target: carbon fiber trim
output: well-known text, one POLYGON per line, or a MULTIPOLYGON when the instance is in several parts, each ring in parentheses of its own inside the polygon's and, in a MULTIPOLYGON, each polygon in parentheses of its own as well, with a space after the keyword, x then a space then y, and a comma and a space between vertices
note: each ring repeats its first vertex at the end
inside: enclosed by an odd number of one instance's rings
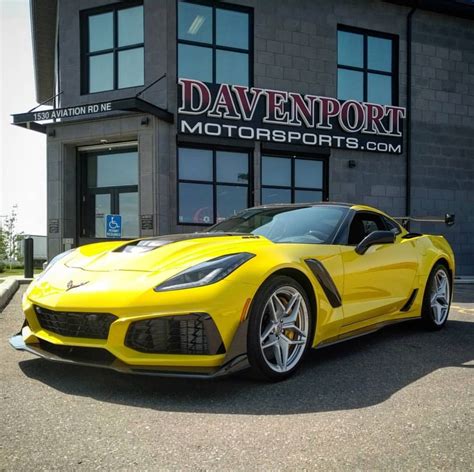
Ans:
POLYGON ((311 270, 320 284, 328 300, 333 308, 336 308, 342 306, 342 298, 336 286, 329 273, 321 262, 317 260, 313 259, 304 260, 308 266, 311 270))

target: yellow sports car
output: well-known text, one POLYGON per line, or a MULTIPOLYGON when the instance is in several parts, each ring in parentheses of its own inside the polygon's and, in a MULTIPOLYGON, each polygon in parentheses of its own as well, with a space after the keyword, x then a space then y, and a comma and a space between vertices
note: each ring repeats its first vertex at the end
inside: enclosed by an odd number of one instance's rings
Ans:
POLYGON ((443 237, 410 233, 386 214, 367 206, 333 203, 263 206, 245 210, 211 227, 207 232, 154 237, 129 241, 102 242, 77 248, 57 256, 33 282, 24 295, 23 306, 26 317, 22 332, 10 339, 12 346, 51 360, 111 368, 128 373, 213 377, 249 367, 262 377, 278 381, 294 373, 307 351, 371 332, 385 325, 420 317, 428 329, 441 329, 446 322, 450 306, 454 271, 454 257, 451 247, 443 237))

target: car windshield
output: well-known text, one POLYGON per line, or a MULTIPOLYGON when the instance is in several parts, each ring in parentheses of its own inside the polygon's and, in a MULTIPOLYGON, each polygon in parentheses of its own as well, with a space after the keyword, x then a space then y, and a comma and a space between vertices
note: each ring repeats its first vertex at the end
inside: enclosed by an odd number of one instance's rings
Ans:
POLYGON ((215 225, 207 231, 212 232, 228 232, 245 233, 264 236, 274 242, 283 243, 324 244, 331 241, 343 217, 348 211, 347 207, 329 206, 322 205, 309 207, 295 207, 260 208, 245 210, 215 225))

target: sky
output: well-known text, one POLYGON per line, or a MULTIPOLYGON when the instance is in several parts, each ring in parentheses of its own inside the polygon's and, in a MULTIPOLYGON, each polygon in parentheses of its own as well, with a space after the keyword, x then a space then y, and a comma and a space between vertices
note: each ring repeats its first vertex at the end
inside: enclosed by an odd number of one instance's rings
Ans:
POLYGON ((46 138, 44 134, 12 126, 10 114, 25 112, 36 106, 29 9, 29 0, 0 0, 0 113, 1 117, 0 138, 0 217, 9 213, 14 205, 18 206, 17 210, 18 216, 17 229, 27 234, 46 235, 46 138))

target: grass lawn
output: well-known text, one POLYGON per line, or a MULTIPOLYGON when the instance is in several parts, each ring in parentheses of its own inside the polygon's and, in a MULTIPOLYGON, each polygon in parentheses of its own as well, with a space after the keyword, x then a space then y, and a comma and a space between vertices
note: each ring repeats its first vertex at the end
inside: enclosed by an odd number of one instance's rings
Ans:
MULTIPOLYGON (((0 273, 0 278, 3 278, 9 276, 23 276, 24 274, 24 269, 15 269, 17 268, 12 269, 6 268, 4 272, 0 273)), ((35 275, 40 273, 42 269, 34 269, 34 273, 35 275)))

